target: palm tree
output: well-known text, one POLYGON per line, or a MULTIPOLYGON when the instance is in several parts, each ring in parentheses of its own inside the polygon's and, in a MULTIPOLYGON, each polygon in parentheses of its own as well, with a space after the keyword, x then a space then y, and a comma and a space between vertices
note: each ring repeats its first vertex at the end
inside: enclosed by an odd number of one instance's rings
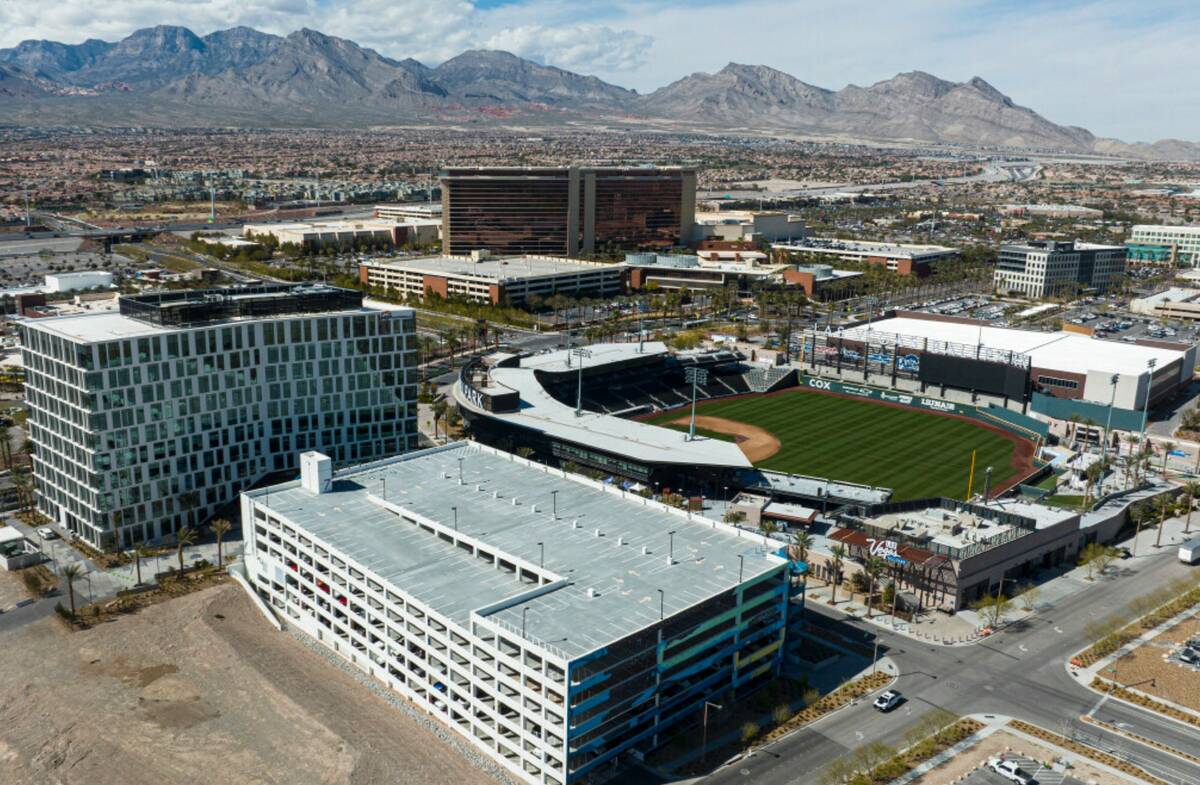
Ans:
POLYGON ((1173 499, 1169 496, 1165 494, 1159 498, 1159 521, 1157 529, 1155 544, 1155 548, 1161 547, 1161 535, 1170 512, 1173 505, 1173 499))
POLYGON ((1167 462, 1170 452, 1176 448, 1176 443, 1172 441, 1166 441, 1161 444, 1163 452, 1161 470, 1162 477, 1165 481, 1167 477, 1167 462))
POLYGON ((1077 443, 1078 427, 1081 417, 1077 414, 1072 414, 1069 418, 1069 437, 1074 445, 1077 443))
POLYGON ((846 553, 843 545, 835 545, 830 550, 833 560, 833 569, 831 579, 831 597, 830 601, 831 605, 836 605, 836 592, 838 581, 840 576, 842 561, 846 553))
POLYGON ((216 538, 217 549, 218 553, 218 569, 223 568, 223 557, 222 542, 223 536, 232 530, 232 524, 227 519, 221 518, 217 518, 211 523, 211 528, 216 538))
POLYGON ((760 520, 758 527, 761 533, 764 537, 769 539, 777 529, 777 525, 775 521, 764 518, 760 520))
POLYGON ((813 538, 810 532, 802 528, 793 533, 792 544, 797 553, 797 560, 803 562, 807 561, 808 550, 812 547, 813 538))
POLYGON ((1185 522, 1184 535, 1190 533, 1190 524, 1195 496, 1200 489, 1200 483, 1193 481, 1189 481, 1184 484, 1183 488, 1187 496, 1187 516, 1185 522))
POLYGON ((182 572, 184 568, 184 547, 192 545, 196 542, 196 532, 192 529, 188 527, 183 527, 176 533, 177 541, 177 554, 179 565, 179 571, 182 572))
POLYGON ((72 564, 62 567, 61 576, 66 579, 68 585, 70 609, 72 617, 76 612, 76 608, 74 590, 74 582, 83 576, 83 570, 76 564, 72 564))
POLYGON ((1128 458, 1132 465, 1133 471, 1132 481, 1135 486, 1138 482, 1136 447, 1139 443, 1139 436, 1136 434, 1130 434, 1125 437, 1125 442, 1129 445, 1128 458))
POLYGON ((871 602, 873 597, 875 585, 879 575, 885 567, 885 562, 879 556, 869 556, 864 563, 864 570, 867 574, 869 579, 867 598, 867 618, 871 619, 871 602))
POLYGON ((134 545, 133 553, 135 562, 136 578, 136 582, 139 586, 142 582, 141 573, 141 560, 154 554, 146 547, 145 542, 139 542, 134 545))

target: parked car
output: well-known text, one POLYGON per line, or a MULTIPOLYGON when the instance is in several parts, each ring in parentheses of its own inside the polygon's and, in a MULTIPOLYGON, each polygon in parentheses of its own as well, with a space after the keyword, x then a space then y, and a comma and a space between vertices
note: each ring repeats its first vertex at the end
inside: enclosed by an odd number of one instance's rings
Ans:
POLYGON ((1200 665, 1200 654, 1195 650, 1191 648, 1185 648, 1180 652, 1179 657, 1180 661, 1192 665, 1200 665))
POLYGON ((882 712, 888 712, 897 706, 902 701, 902 695, 898 691, 892 690, 888 690, 879 696, 873 703, 873 707, 882 712))
POLYGON ((988 768, 1017 785, 1030 785, 1033 779, 1023 772, 1017 763, 1013 761, 1006 760, 1002 758, 991 758, 987 764, 988 768))
POLYGON ((47 526, 43 526, 36 530, 38 535, 44 540, 51 540, 56 539, 60 536, 51 527, 47 526))

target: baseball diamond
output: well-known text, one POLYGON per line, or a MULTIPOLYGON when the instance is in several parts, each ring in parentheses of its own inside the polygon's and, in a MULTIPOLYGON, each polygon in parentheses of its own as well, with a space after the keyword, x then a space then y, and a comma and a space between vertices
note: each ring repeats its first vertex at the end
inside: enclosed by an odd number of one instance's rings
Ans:
MULTIPOLYGON (((982 491, 986 467, 992 467, 992 493, 1007 486, 1033 470, 1034 444, 1013 434, 959 415, 933 413, 898 405, 801 388, 794 388, 770 394, 746 396, 702 403, 696 407, 698 417, 722 419, 721 433, 729 433, 731 423, 743 423, 755 432, 767 431, 778 439, 780 448, 766 457, 748 456, 757 467, 795 474, 813 475, 892 488, 896 500, 940 496, 962 499, 966 492, 972 451, 976 451, 975 491, 982 491)), ((675 409, 648 417, 644 421, 686 431, 688 426, 685 411, 675 409)))

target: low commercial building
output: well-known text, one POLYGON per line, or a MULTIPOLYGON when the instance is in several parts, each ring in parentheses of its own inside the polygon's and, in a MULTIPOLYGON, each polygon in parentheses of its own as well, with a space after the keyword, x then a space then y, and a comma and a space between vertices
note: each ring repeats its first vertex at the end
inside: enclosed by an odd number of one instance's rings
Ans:
POLYGON ((894 243, 815 237, 793 242, 772 244, 771 248, 789 260, 822 262, 830 258, 846 262, 855 262, 878 265, 901 275, 928 276, 936 263, 958 258, 960 250, 943 246, 894 243))
POLYGON ((1006 215, 1047 217, 1052 218, 1064 218, 1095 219, 1102 218, 1104 214, 1103 210, 1076 205, 1056 204, 1008 204, 1000 208, 1001 214, 1006 215))
POLYGON ((1142 225, 1134 225, 1126 242, 1126 248, 1129 261, 1133 262, 1172 266, 1195 267, 1200 265, 1200 226, 1142 225))
POLYGON ((64 273, 50 274, 45 275, 45 283, 44 292, 53 293, 99 288, 110 288, 113 284, 113 273, 105 271, 84 271, 64 273))
POLYGON ((628 282, 631 289, 640 290, 652 285, 661 289, 705 289, 733 287, 740 293, 749 294, 752 283, 770 280, 780 280, 788 265, 764 263, 765 259, 754 258, 745 260, 714 260, 698 255, 680 254, 627 253, 623 265, 629 272, 628 282))
POLYGON ((420 298, 435 296, 445 299, 456 297, 494 304, 525 305, 534 297, 545 299, 556 294, 604 298, 622 294, 625 286, 625 269, 619 265, 573 259, 535 256, 492 256, 483 250, 466 256, 436 256, 367 262, 359 265, 359 281, 367 286, 380 288, 398 296, 420 298))
MULTIPOLYGON (((844 508, 828 538, 846 548, 851 562, 861 563, 873 556, 884 560, 883 580, 894 580, 901 594, 900 607, 954 611, 968 608, 972 602, 1001 591, 1011 597, 1019 584, 1029 580, 1035 571, 1074 563, 1090 537, 1080 529, 1081 514, 1051 507, 1009 500, 974 503, 942 498, 844 508)), ((823 562, 813 572, 833 578, 832 565, 823 562)))
POLYGON ((1131 312, 1163 319, 1180 319, 1195 320, 1200 319, 1200 289, 1172 287, 1164 291, 1141 298, 1136 298, 1130 301, 1129 307, 1131 312))
POLYGON ((696 212, 692 238, 696 243, 708 240, 767 242, 787 241, 802 238, 806 235, 805 224, 801 216, 775 211, 721 211, 717 212, 696 212))
POLYGON ((437 241, 441 222, 436 219, 409 219, 402 223, 387 219, 365 219, 361 220, 337 220, 298 222, 279 224, 247 224, 243 226, 243 234, 245 238, 271 236, 281 245, 292 244, 305 248, 317 248, 325 246, 351 247, 360 242, 370 242, 394 246, 430 244, 437 241))
POLYGON ((1107 290, 1126 270, 1126 250, 1124 246, 1102 245, 1078 241, 1068 242, 1046 240, 1003 244, 1000 249, 994 274, 994 288, 1002 293, 1015 292, 1034 298, 1073 293, 1083 290, 1107 290))
POLYGON ((410 221, 426 221, 431 220, 440 222, 442 211, 442 206, 440 202, 413 202, 414 203, 379 204, 374 206, 374 217, 399 223, 404 223, 410 221))
POLYGON ((23 354, 38 511, 98 549, 154 540, 202 523, 245 488, 271 472, 294 470, 297 451, 316 448, 328 451, 340 465, 383 457, 416 447, 416 333, 412 310, 381 312, 362 307, 362 292, 319 285, 264 285, 252 287, 164 292, 120 297, 119 310, 17 320, 23 354))
POLYGON ((784 281, 788 284, 798 286, 804 290, 807 296, 820 299, 827 293, 843 296, 855 280, 863 276, 863 272, 855 271, 837 270, 830 265, 814 264, 799 264, 785 270, 783 274, 784 281))
POLYGON ((280 618, 440 721, 524 783, 561 785, 609 777, 621 758, 639 757, 670 738, 680 725, 736 689, 739 696, 774 677, 782 667, 790 623, 799 623, 803 590, 776 542, 654 502, 604 483, 571 475, 480 445, 462 442, 334 473, 323 454, 303 454, 300 480, 242 494, 245 576, 257 596, 280 618))

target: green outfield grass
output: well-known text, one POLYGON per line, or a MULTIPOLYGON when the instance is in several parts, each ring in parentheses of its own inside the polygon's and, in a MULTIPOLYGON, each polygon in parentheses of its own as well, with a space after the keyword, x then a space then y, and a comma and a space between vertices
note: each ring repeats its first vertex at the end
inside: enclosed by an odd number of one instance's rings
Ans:
MULTIPOLYGON (((918 411, 800 390, 769 396, 752 396, 700 404, 696 414, 720 417, 760 427, 773 433, 781 442, 781 449, 773 456, 756 464, 761 468, 893 488, 895 500, 936 496, 962 498, 966 495, 971 452, 976 449, 975 492, 982 491, 985 467, 993 466, 993 487, 1015 475, 1017 470, 1012 464, 1014 442, 992 431, 963 420, 918 411)), ((679 409, 657 415, 647 421, 663 425, 684 413, 679 409)), ((665 426, 687 431, 687 424, 665 426)))

